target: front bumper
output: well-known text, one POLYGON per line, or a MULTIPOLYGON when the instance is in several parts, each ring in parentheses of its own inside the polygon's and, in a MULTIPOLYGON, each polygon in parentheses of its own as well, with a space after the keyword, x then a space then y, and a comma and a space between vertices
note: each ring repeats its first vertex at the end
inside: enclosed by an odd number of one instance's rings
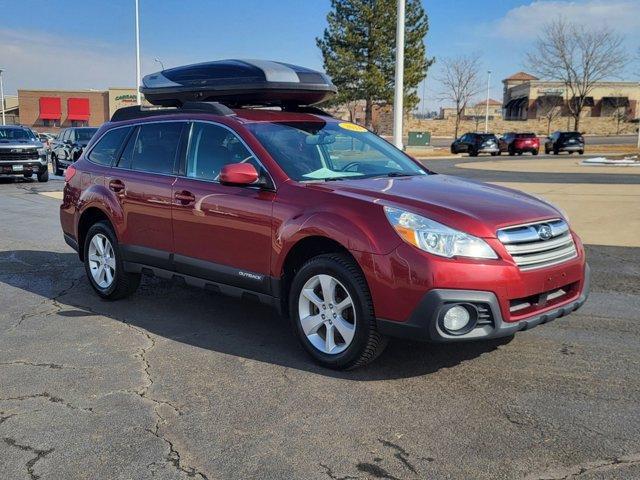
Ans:
POLYGON ((406 323, 381 319, 377 319, 377 323, 380 333, 393 337, 435 342, 451 342, 498 338, 512 335, 519 331, 527 330, 541 324, 546 323, 566 315, 580 308, 585 302, 589 294, 590 286, 590 271, 589 266, 585 264, 584 279, 579 296, 559 305, 513 322, 507 322, 503 320, 499 303, 495 293, 484 291, 444 289, 436 289, 426 293, 406 323), (445 307, 454 303, 488 304, 493 322, 477 327, 465 334, 457 336, 448 334, 440 327, 440 317, 445 307))
POLYGON ((41 171, 49 167, 46 157, 38 157, 33 159, 23 160, 0 160, 0 174, 9 175, 20 175, 26 172, 32 172, 41 171))

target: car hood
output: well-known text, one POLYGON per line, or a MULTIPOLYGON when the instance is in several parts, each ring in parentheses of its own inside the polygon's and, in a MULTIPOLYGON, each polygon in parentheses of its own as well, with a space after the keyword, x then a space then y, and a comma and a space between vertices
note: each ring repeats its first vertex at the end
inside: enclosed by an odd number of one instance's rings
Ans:
POLYGON ((0 148, 27 148, 29 147, 42 148, 42 143, 38 141, 32 140, 10 140, 4 139, 0 141, 0 148))
POLYGON ((506 226, 562 217, 558 210, 545 202, 519 191, 498 186, 467 180, 452 176, 434 174, 406 177, 387 177, 356 180, 346 180, 314 184, 322 188, 329 189, 338 194, 407 210, 422 215, 449 226, 479 237, 490 238, 497 236, 495 231, 506 226))

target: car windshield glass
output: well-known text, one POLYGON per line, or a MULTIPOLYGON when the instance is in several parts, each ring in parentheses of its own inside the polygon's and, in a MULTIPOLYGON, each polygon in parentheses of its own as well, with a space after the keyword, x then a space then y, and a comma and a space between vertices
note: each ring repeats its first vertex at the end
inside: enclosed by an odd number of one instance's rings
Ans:
POLYGON ((34 140, 36 139, 33 133, 29 130, 21 128, 0 128, 0 140, 34 140))
POLYGON ((276 123, 255 123, 247 125, 251 131, 291 179, 298 181, 334 180, 390 176, 426 175, 426 171, 400 151, 379 137, 363 128, 349 123, 336 124, 321 122, 278 122, 276 123))
POLYGON ((79 141, 89 141, 92 137, 97 131, 97 128, 93 129, 80 129, 76 130, 76 140, 79 141))

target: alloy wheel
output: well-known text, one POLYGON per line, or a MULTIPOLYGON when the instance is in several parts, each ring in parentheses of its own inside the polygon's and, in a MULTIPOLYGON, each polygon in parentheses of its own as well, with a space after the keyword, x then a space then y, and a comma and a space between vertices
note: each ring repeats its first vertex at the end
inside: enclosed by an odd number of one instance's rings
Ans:
POLYGON ((116 269, 116 262, 114 250, 110 241, 105 235, 98 233, 91 240, 88 251, 89 268, 94 281, 100 288, 105 289, 110 287, 114 280, 116 269))
POLYGON ((356 317, 354 303, 351 296, 346 289, 336 278, 326 274, 320 274, 312 277, 306 282, 299 295, 298 306, 299 319, 302 330, 310 343, 319 351, 325 354, 336 355, 345 351, 353 341, 356 329, 356 317))

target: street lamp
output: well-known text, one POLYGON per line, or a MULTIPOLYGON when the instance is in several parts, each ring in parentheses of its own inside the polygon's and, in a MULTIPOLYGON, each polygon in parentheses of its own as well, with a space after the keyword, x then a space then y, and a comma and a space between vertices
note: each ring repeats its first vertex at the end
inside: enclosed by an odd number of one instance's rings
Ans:
POLYGON ((135 24, 136 46, 136 82, 137 104, 141 106, 141 94, 139 89, 141 81, 140 72, 140 49, 139 26, 139 1, 135 0, 135 24))
POLYGON ((485 118, 485 133, 488 133, 489 110, 489 108, 490 88, 491 70, 488 70, 487 73, 488 74, 487 85, 486 107, 485 118))
POLYGON ((4 71, 3 69, 0 69, 0 99, 2 111, 2 126, 6 125, 5 118, 5 102, 3 84, 3 79, 2 75, 4 71))
POLYGON ((155 57, 154 60, 154 62, 159 63, 161 67, 161 68, 164 72, 165 68, 163 62, 157 57, 155 57))
POLYGON ((394 105, 393 133, 394 137, 394 144, 397 148, 402 149, 402 134, 403 130, 402 126, 403 118, 403 85, 404 81, 403 77, 404 69, 404 47, 405 25, 405 0, 397 0, 397 15, 396 38, 395 80, 394 105))

